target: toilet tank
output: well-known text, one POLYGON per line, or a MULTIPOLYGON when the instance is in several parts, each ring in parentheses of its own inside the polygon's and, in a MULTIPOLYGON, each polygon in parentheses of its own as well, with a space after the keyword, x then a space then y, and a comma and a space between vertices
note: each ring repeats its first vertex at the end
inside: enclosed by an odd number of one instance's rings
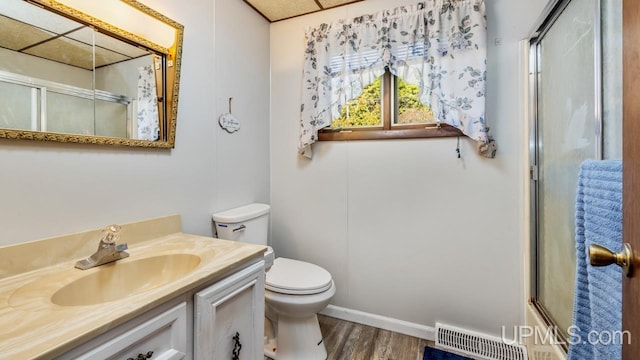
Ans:
POLYGON ((270 206, 266 204, 255 203, 213 214, 212 218, 214 222, 217 235, 217 238, 228 240, 238 241, 260 245, 267 245, 270 206))

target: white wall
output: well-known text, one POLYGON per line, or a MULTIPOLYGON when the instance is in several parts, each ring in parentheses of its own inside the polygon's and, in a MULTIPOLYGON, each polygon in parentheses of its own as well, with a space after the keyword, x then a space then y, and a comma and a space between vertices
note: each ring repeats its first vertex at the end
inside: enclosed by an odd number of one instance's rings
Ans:
POLYGON ((176 213, 182 214, 183 230, 192 234, 212 235, 211 213, 251 201, 269 202, 269 102, 269 24, 240 0, 192 0, 187 7, 183 2, 169 0, 144 0, 146 4, 185 25, 176 146, 172 151, 8 140, 0 138, 0 246, 100 227, 113 223, 123 223, 176 213), (234 96, 234 114, 243 121, 243 128, 235 135, 224 134, 217 124, 217 116, 227 111, 226 96, 234 96))
POLYGON ((406 0, 371 0, 273 24, 271 28, 271 165, 272 243, 278 255, 314 262, 331 271, 338 289, 332 304, 433 327, 437 321, 498 335, 502 327, 523 323, 523 248, 524 154, 521 142, 525 125, 521 115, 518 41, 527 36, 546 0, 487 0, 488 39, 487 119, 498 142, 498 156, 493 160, 479 157, 472 142, 465 138, 461 140, 463 160, 456 159, 456 138, 318 143, 315 147, 313 160, 309 161, 298 156, 296 152, 305 28, 335 19, 352 17, 415 2, 406 0))

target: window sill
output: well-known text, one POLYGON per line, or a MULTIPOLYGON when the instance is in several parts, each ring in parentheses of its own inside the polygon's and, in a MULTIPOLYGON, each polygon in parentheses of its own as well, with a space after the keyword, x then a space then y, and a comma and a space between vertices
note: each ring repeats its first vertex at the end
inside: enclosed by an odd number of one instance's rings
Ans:
POLYGON ((319 131, 318 136, 318 141, 333 141, 356 140, 375 140, 398 139, 433 138, 451 137, 464 136, 460 130, 449 125, 443 124, 440 128, 419 126, 420 127, 405 127, 391 130, 383 129, 360 129, 338 130, 332 130, 324 129, 319 131))

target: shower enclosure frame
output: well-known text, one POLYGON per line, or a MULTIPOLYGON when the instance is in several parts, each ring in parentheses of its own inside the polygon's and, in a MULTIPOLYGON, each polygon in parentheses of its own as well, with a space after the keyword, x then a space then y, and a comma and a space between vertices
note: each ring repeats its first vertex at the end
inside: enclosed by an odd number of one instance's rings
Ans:
MULTIPOLYGON (((540 218, 540 208, 539 204, 541 195, 539 179, 539 170, 540 159, 544 151, 541 137, 539 133, 540 123, 540 115, 538 111, 539 99, 539 91, 541 83, 541 66, 542 62, 541 49, 541 43, 547 33, 565 10, 572 0, 553 0, 546 6, 531 32, 528 40, 529 44, 529 126, 530 202, 530 254, 529 303, 535 308, 537 313, 550 329, 557 329, 557 325, 548 311, 538 300, 540 292, 539 285, 539 273, 540 235, 538 229, 540 218)), ((595 119, 595 127, 594 131, 595 141, 595 150, 594 159, 603 159, 603 143, 602 130, 603 126, 602 105, 602 52, 601 4, 599 0, 595 6, 595 16, 593 25, 594 95, 594 106, 591 110, 595 119)), ((561 331, 554 331, 557 343, 566 351, 568 351, 567 340, 561 331)))

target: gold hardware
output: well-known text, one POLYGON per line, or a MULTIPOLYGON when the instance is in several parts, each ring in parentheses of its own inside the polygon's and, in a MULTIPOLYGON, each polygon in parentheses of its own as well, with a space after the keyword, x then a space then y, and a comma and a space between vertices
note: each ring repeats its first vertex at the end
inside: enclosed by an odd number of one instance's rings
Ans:
POLYGON ((589 256, 590 264, 597 267, 602 266, 607 266, 612 264, 616 264, 622 268, 624 274, 628 277, 632 277, 634 270, 634 254, 630 244, 625 242, 621 251, 617 253, 615 253, 604 247, 599 245, 589 245, 589 256))

